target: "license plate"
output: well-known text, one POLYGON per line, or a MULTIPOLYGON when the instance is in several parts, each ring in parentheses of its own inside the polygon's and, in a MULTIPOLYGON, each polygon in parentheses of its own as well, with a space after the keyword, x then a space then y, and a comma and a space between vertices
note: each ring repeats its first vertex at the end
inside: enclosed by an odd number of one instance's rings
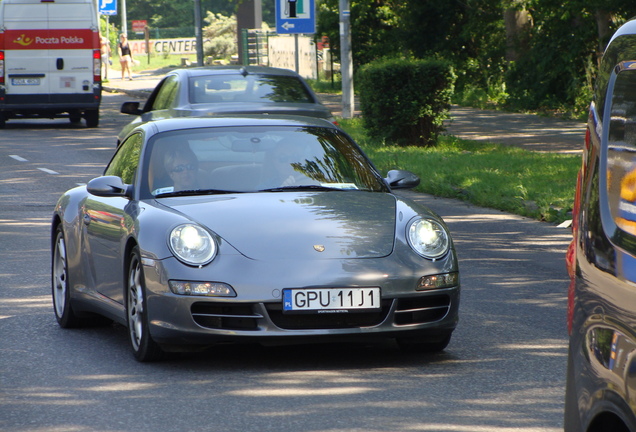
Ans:
POLYGON ((11 81, 12 85, 16 86, 25 85, 40 85, 40 78, 12 78, 11 81))
POLYGON ((301 312, 332 313, 354 311, 376 310, 380 308, 380 288, 373 287, 371 288, 330 288, 308 289, 287 289, 283 290, 283 312, 301 312))

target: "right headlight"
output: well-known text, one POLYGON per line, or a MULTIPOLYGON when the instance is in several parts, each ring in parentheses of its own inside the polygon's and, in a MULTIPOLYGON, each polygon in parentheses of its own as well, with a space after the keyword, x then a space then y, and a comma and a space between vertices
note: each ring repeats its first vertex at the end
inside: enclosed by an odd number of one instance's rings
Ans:
POLYGON ((170 233, 168 242, 171 250, 177 258, 186 264, 196 266, 201 266, 209 263, 214 259, 217 249, 216 244, 210 233, 198 225, 191 223, 187 223, 175 227, 170 233))
POLYGON ((432 219, 426 218, 418 218, 411 221, 407 227, 407 235, 408 243, 415 252, 426 258, 433 259, 438 258, 446 254, 450 246, 450 239, 448 233, 440 223, 432 219))

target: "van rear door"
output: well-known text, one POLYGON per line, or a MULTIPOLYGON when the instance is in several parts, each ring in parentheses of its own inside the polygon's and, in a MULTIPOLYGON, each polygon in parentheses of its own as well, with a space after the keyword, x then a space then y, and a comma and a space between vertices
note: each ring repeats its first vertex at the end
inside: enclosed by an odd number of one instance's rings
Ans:
MULTIPOLYGON (((49 51, 50 58, 49 71, 49 82, 52 98, 57 96, 64 99, 64 94, 75 93, 92 93, 94 74, 94 64, 93 49, 99 49, 99 38, 96 25, 92 31, 85 18, 90 17, 94 10, 89 3, 78 4, 58 3, 54 5, 49 3, 48 20, 48 28, 52 35, 56 35, 59 44, 49 51)), ((101 58, 98 53, 97 61, 101 63, 101 58)), ((51 102, 63 102, 63 99, 51 102)))
MULTIPOLYGON (((49 87, 47 78, 49 66, 47 61, 48 55, 48 49, 33 49, 36 35, 47 37, 48 17, 46 4, 34 4, 24 5, 8 3, 3 5, 5 34, 4 35, 6 85, 8 98, 11 99, 13 95, 27 95, 36 93, 45 98, 39 102, 48 102, 49 87)), ((38 102, 35 100, 29 101, 22 102, 38 102)))
POLYGON ((21 103, 64 103, 67 94, 83 94, 90 100, 93 94, 94 65, 93 49, 99 49, 99 37, 96 26, 96 17, 92 17, 93 6, 89 3, 68 1, 53 3, 43 3, 26 0, 26 4, 8 3, 4 4, 5 48, 5 60, 7 95, 8 101, 18 96, 21 103))

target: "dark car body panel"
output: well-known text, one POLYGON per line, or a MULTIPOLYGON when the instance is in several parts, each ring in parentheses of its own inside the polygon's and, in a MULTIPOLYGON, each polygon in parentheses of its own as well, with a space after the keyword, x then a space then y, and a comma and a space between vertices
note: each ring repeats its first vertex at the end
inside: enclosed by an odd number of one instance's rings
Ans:
POLYGON ((636 71, 632 70, 636 62, 636 21, 631 21, 617 31, 605 52, 588 120, 588 129, 581 170, 579 174, 573 224, 574 239, 568 252, 567 263, 570 276, 568 322, 570 329, 570 339, 564 422, 566 431, 636 431, 636 232, 633 227, 635 213, 632 176, 636 165, 636 137, 634 133, 636 122, 636 71))

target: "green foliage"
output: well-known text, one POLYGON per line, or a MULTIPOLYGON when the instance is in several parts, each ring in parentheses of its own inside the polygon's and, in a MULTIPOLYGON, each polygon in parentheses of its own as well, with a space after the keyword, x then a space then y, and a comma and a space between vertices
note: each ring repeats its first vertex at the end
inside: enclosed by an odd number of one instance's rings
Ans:
POLYGON ((363 66, 356 77, 357 87, 360 98, 360 104, 366 128, 378 139, 404 146, 408 145, 431 146, 436 144, 438 135, 443 129, 443 122, 447 117, 455 76, 452 67, 449 62, 438 60, 419 60, 389 59, 375 61, 363 66))
POLYGON ((207 40, 204 45, 205 56, 212 56, 215 58, 227 58, 238 52, 237 39, 237 21, 235 16, 225 16, 219 13, 208 12, 205 21, 209 24, 202 29, 203 38, 207 40))
MULTIPOLYGON (((419 58, 439 58, 451 61, 457 75, 455 101, 481 107, 504 107, 508 109, 556 112, 574 117, 584 113, 589 102, 597 71, 599 57, 614 31, 629 18, 636 15, 636 4, 631 0, 477 0, 453 1, 424 0, 351 0, 351 16, 353 60, 355 68, 391 54, 419 58), (516 34, 515 40, 524 41, 518 48, 518 59, 514 62, 507 58, 507 36, 503 11, 511 9, 527 11, 530 25, 516 34)), ((336 57, 339 51, 338 0, 318 0, 318 35, 328 35, 336 57)))
MULTIPOLYGON (((400 50, 401 45, 400 38, 404 35, 397 29, 400 19, 398 14, 400 2, 393 0, 351 0, 351 41, 353 48, 353 62, 355 68, 372 61, 386 56, 390 53, 394 53, 400 50)), ((317 31, 319 35, 329 36, 330 46, 336 57, 340 57, 339 14, 339 0, 319 0, 317 8, 317 31)))

